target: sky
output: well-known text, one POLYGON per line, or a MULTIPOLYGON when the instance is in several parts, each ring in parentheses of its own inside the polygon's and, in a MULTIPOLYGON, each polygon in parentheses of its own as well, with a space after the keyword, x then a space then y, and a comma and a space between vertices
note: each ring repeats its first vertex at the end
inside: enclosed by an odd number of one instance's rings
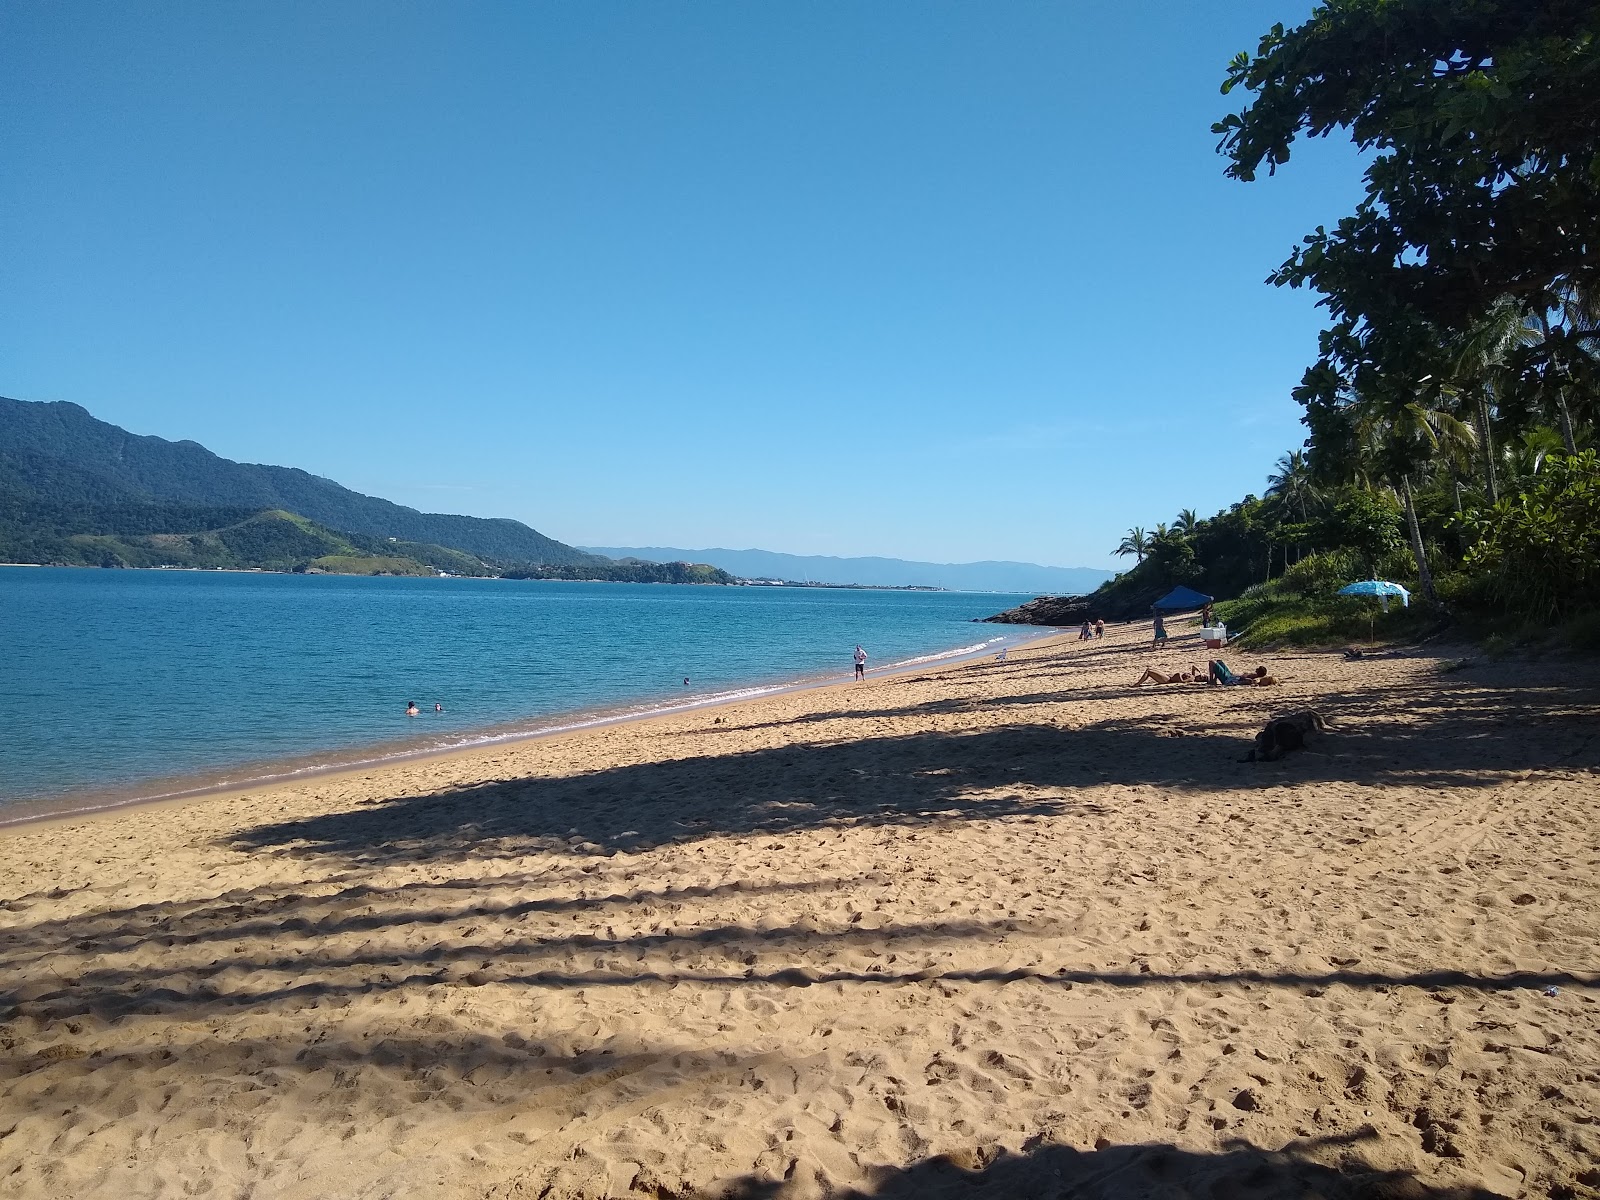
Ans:
POLYGON ((423 510, 515 517, 569 544, 757 547, 787 552, 1108 567, 1123 532, 1261 493, 1277 456, 1305 438, 1290 391, 1316 354, 1316 297, 1263 283, 1301 235, 1352 210, 1360 194, 1359 159, 1337 139, 1304 147, 1275 179, 1227 181, 1210 124, 1242 100, 1218 94, 1227 60, 1276 22, 1299 23, 1311 4, 1286 0, 1141 0, 1119 5, 1016 2, 605 2, 88 3, 13 0, 0 11, 0 396, 74 402, 133 432, 194 440, 231 459, 292 465, 423 510))

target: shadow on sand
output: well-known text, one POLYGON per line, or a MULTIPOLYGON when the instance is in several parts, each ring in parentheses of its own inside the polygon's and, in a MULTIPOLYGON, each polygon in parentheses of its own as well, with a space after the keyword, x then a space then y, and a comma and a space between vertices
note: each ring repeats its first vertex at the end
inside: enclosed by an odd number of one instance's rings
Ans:
MULTIPOLYGON (((1218 1200, 1503 1200, 1498 1194, 1475 1186, 1429 1186, 1410 1171, 1377 1169, 1360 1157, 1359 1146, 1378 1137, 1369 1127, 1352 1134, 1294 1142, 1275 1152, 1239 1140, 1214 1153, 1187 1150, 1169 1144, 1103 1145, 1089 1152, 1048 1144, 1015 1155, 994 1147, 926 1159, 906 1168, 883 1168, 871 1189, 832 1193, 851 1200, 1058 1200, 1188 1200, 1203 1197, 1218 1200)), ((737 1180, 700 1195, 721 1200, 780 1200, 791 1188, 790 1180, 737 1180)))
MULTIPOLYGON (((1207 697, 1236 732, 1197 732, 1161 712, 1143 718, 1101 721, 1076 728, 1040 722, 828 740, 830 718, 807 716, 796 723, 810 740, 774 747, 621 766, 569 776, 497 780, 456 790, 372 802, 361 808, 257 826, 234 838, 238 848, 341 858, 350 862, 448 861, 553 849, 591 854, 632 851, 718 834, 760 835, 839 825, 921 824, 1034 815, 1092 817, 1104 811, 1076 794, 1085 785, 1151 785, 1176 792, 1231 792, 1295 781, 1436 788, 1493 786, 1516 772, 1542 766, 1600 766, 1600 751, 1582 714, 1593 698, 1591 689, 1554 686, 1493 691, 1420 685, 1383 692, 1383 707, 1403 703, 1414 724, 1397 728, 1374 716, 1380 698, 1360 693, 1329 697, 1322 707, 1342 728, 1315 750, 1272 765, 1239 762, 1263 711, 1271 711, 1275 696, 1252 689, 1213 689, 1207 697)), ((924 704, 847 712, 842 719, 942 717, 978 706, 978 701, 959 697, 924 704)), ((1037 704, 1065 700, 1094 701, 1106 688, 1014 697, 992 707, 1004 717, 1026 718, 1037 704)))

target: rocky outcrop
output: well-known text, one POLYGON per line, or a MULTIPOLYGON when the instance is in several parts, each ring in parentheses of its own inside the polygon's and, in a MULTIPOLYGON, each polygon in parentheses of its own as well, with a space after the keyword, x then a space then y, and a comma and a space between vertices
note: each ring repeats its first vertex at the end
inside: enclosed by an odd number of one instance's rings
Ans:
POLYGON ((1113 584, 1103 591, 1111 593, 1088 596, 1042 596, 1010 610, 981 619, 986 622, 1060 627, 1079 626, 1085 621, 1125 622, 1149 617, 1152 605, 1167 589, 1143 589, 1121 595, 1113 584))
POLYGON ((1020 606, 982 619, 991 623, 1020 624, 1046 626, 1079 626, 1083 621, 1095 619, 1088 598, 1068 596, 1062 597, 1041 596, 1020 606))

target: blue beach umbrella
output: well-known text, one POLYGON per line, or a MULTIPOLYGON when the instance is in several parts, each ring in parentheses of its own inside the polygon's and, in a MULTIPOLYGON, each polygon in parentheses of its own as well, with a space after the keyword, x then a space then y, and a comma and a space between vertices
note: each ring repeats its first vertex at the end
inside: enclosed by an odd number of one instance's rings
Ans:
POLYGON ((1379 597, 1382 602, 1384 611, 1387 611, 1387 602, 1390 597, 1400 597, 1403 607, 1409 607, 1409 591, 1402 586, 1388 581, 1369 580, 1352 583, 1340 589, 1338 595, 1366 595, 1379 597))
MULTIPOLYGON (((1379 597, 1383 612, 1387 613, 1390 597, 1397 596, 1401 599, 1403 607, 1409 607, 1409 591, 1402 586, 1388 581, 1369 580, 1354 582, 1338 590, 1340 595, 1357 595, 1374 596, 1379 597)), ((1373 638, 1373 619, 1369 613, 1369 646, 1373 638)))

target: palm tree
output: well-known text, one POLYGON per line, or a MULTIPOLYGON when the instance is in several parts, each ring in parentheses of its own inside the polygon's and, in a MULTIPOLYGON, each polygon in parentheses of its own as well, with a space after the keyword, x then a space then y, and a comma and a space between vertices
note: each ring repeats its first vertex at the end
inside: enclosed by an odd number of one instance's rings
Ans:
POLYGON ((1302 522, 1308 520, 1310 511, 1322 501, 1322 494, 1313 479, 1310 463, 1303 450, 1292 450, 1279 457, 1274 473, 1268 476, 1267 494, 1280 497, 1285 506, 1302 522))
POLYGON ((1521 303, 1508 298, 1495 303, 1457 346, 1452 364, 1454 379, 1441 387, 1445 394, 1454 396, 1469 414, 1483 462, 1485 493, 1491 505, 1498 500, 1498 481, 1493 443, 1492 414, 1502 394, 1513 382, 1510 360, 1517 348, 1533 345, 1542 339, 1537 327, 1527 317, 1521 303))
POLYGON ((1565 448, 1564 435, 1546 426, 1538 426, 1522 431, 1519 439, 1504 448, 1502 460, 1513 485, 1521 489, 1531 485, 1549 456, 1563 453, 1565 448))
POLYGON ((1458 419, 1427 393, 1406 395, 1384 394, 1357 398, 1355 415, 1359 441, 1366 448, 1370 472, 1382 478, 1400 495, 1421 589, 1428 600, 1437 599, 1417 516, 1412 478, 1427 462, 1440 460, 1459 466, 1469 462, 1478 440, 1473 426, 1458 419))
POLYGON ((1194 509, 1181 509, 1175 520, 1175 530, 1187 537, 1192 537, 1198 528, 1200 523, 1194 509))
POLYGON ((1600 292, 1568 281, 1557 286, 1550 309, 1537 314, 1526 323, 1536 334, 1552 374, 1547 411, 1556 418, 1567 455, 1577 454, 1578 449, 1570 398, 1582 394, 1583 389, 1574 389, 1573 382, 1587 374, 1592 379, 1596 369, 1595 352, 1600 345, 1600 292))
POLYGON ((1141 564, 1150 547, 1151 541, 1150 537, 1142 527, 1135 527, 1130 529, 1117 548, 1115 552, 1118 556, 1135 555, 1137 564, 1141 564))

